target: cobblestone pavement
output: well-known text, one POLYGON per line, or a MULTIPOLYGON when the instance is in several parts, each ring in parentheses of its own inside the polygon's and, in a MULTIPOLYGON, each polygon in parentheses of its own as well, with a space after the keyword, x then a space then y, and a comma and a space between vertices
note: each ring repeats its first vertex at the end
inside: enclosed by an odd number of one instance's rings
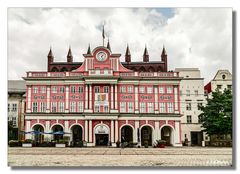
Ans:
POLYGON ((160 148, 127 148, 123 149, 117 148, 14 148, 10 147, 8 150, 8 165, 11 166, 80 166, 152 166, 156 167, 165 166, 193 166, 197 167, 204 166, 226 166, 230 167, 232 164, 232 148, 222 148, 200 147, 180 147, 176 148, 172 147, 160 148))

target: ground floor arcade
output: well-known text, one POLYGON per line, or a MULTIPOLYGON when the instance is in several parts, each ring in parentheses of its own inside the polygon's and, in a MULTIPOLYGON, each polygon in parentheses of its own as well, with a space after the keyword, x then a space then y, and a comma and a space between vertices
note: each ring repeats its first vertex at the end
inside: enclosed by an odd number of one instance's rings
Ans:
POLYGON ((33 139, 37 141, 49 141, 53 140, 57 141, 64 138, 64 137, 68 137, 70 142, 74 143, 80 141, 86 141, 88 146, 105 146, 109 145, 116 146, 116 142, 130 142, 137 143, 142 146, 147 143, 149 146, 153 146, 156 141, 161 139, 166 141, 167 145, 176 146, 181 146, 182 144, 181 131, 180 120, 169 118, 162 119, 158 118, 143 118, 145 117, 131 119, 127 118, 111 117, 107 119, 103 117, 74 117, 70 117, 64 118, 58 117, 49 119, 41 119, 45 117, 38 117, 39 119, 34 119, 34 117, 28 116, 25 120, 25 132, 33 131, 37 131, 47 133, 45 134, 38 134, 36 135, 26 134, 25 139, 33 139), (50 132, 60 132, 62 131, 67 133, 63 135, 53 134, 47 134, 50 132))

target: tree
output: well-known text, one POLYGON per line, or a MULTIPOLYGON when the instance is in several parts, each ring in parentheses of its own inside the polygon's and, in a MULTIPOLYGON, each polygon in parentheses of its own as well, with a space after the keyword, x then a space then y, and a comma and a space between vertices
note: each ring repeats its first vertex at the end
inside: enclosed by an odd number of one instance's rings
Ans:
POLYGON ((214 135, 225 135, 230 134, 232 137, 232 94, 231 90, 227 89, 224 90, 224 92, 220 92, 218 89, 214 92, 212 92, 212 97, 208 99, 207 100, 207 105, 205 106, 201 106, 200 108, 203 112, 199 115, 202 119, 202 126, 200 126, 204 128, 203 132, 204 130, 209 136, 214 135))

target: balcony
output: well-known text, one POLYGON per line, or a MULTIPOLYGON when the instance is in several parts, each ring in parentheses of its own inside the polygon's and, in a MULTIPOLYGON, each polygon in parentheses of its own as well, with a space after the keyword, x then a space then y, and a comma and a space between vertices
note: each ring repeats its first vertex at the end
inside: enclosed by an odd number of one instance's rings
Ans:
POLYGON ((113 75, 113 71, 108 69, 92 69, 90 70, 89 71, 89 76, 112 76, 113 75))
POLYGON ((75 72, 27 72, 27 77, 34 78, 54 78, 59 77, 57 78, 61 77, 59 78, 66 77, 76 77, 83 76, 83 73, 75 72))
POLYGON ((129 73, 127 72, 125 73, 120 73, 120 76, 123 77, 157 77, 166 78, 179 77, 179 76, 178 72, 129 72, 129 73))

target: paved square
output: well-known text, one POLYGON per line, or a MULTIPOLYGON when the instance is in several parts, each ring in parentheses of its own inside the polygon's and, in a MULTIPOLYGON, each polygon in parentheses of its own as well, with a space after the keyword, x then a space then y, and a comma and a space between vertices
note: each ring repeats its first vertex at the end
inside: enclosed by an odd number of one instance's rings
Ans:
POLYGON ((160 148, 126 148, 122 149, 118 148, 20 148, 14 148, 10 147, 8 150, 8 162, 9 166, 75 166, 73 167, 80 166, 151 166, 155 167, 168 166, 187 166, 191 167, 210 166, 226 166, 231 167, 232 163, 232 148, 193 147, 186 147, 176 148, 172 147, 160 148))

